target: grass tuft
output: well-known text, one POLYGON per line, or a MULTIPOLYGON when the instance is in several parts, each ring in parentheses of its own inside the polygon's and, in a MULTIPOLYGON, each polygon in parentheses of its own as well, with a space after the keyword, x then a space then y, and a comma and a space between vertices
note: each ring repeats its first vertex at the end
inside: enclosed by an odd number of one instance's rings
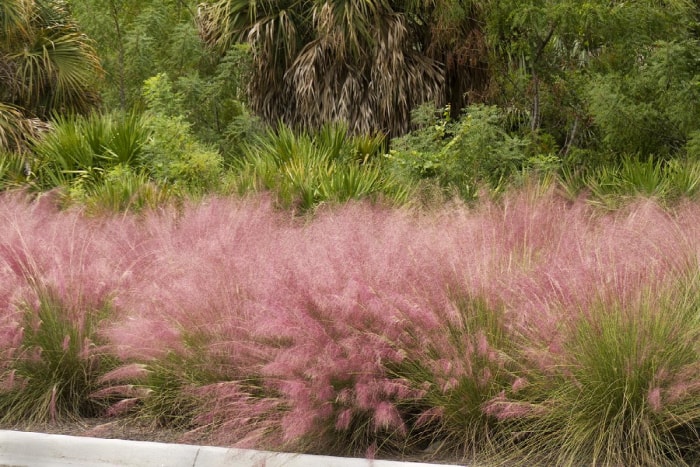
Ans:
POLYGON ((107 305, 101 310, 77 310, 69 308, 54 290, 44 285, 37 285, 35 289, 38 301, 36 305, 25 303, 21 340, 13 353, 12 361, 3 374, 3 390, 0 394, 0 420, 7 423, 15 423, 20 421, 43 422, 94 416, 99 415, 104 406, 89 396, 100 386, 99 381, 101 375, 113 368, 116 362, 114 357, 101 352, 98 328, 100 321, 108 312, 107 305))

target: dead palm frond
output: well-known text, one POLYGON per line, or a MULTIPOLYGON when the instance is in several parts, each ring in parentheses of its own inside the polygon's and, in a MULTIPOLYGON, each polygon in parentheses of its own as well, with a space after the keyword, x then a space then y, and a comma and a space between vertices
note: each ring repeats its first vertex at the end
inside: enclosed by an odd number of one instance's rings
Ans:
POLYGON ((354 133, 380 131, 398 135, 408 130, 411 109, 418 104, 439 98, 444 82, 442 64, 422 53, 411 25, 412 17, 388 0, 282 0, 219 0, 200 8, 200 30, 203 38, 211 45, 224 50, 236 41, 246 41, 252 45, 254 63, 252 80, 249 90, 251 105, 262 117, 271 122, 283 121, 293 126, 311 129, 333 121, 345 121, 354 133))

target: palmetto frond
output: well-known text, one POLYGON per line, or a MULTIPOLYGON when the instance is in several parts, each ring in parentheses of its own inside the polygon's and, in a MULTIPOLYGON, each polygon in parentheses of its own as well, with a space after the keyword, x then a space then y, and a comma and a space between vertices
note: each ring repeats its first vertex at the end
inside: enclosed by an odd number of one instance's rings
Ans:
POLYGON ((13 106, 7 105, 0 102, 0 149, 6 148, 11 149, 21 146, 22 136, 25 130, 25 120, 21 112, 13 106))
POLYGON ((45 124, 40 119, 48 119, 54 111, 85 112, 96 103, 96 95, 92 90, 96 78, 101 72, 98 56, 90 40, 80 32, 69 16, 64 2, 60 0, 1 0, 0 5, 0 149, 21 150, 26 141, 36 135, 45 124))
POLYGON ((29 30, 29 0, 5 0, 0 3, 0 44, 7 43, 20 37, 27 34, 29 30))
POLYGON ((95 97, 91 90, 94 80, 101 72, 98 56, 90 40, 80 32, 69 16, 63 1, 57 0, 38 1, 34 0, 3 0, 0 8, 0 101, 24 109, 24 113, 46 118, 55 110, 84 112, 94 103, 95 97))
POLYGON ((28 118, 19 108, 0 102, 0 150, 9 150, 21 152, 25 147, 28 141, 48 129, 48 124, 36 118, 28 118))

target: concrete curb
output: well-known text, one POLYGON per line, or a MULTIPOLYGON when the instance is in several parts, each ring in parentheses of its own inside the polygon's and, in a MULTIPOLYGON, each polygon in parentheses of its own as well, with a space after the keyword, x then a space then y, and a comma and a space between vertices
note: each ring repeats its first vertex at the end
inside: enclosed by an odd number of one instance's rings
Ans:
MULTIPOLYGON (((349 458, 282 453, 229 448, 107 439, 0 430, 0 467, 43 467, 80 466, 103 467, 254 467, 306 467, 311 466, 336 467, 437 467, 433 464, 349 458)), ((445 465, 438 467, 451 467, 445 465)))

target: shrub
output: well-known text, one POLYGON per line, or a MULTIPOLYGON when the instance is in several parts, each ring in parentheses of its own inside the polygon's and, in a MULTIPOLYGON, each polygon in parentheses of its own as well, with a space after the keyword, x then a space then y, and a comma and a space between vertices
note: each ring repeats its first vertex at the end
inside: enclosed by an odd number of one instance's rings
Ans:
POLYGON ((43 188, 50 188, 62 186, 69 186, 74 183, 91 184, 99 184, 102 180, 105 171, 119 164, 137 167, 142 163, 141 152, 149 133, 143 118, 137 114, 116 114, 93 114, 87 117, 78 116, 56 117, 52 125, 53 129, 35 142, 33 150, 36 156, 36 170, 39 186, 43 188))
POLYGON ((29 180, 31 175, 26 156, 18 153, 8 152, 0 150, 0 190, 19 187, 26 184, 29 180))
POLYGON ((692 198, 696 196, 700 182, 700 166, 697 161, 674 158, 667 160, 656 160, 650 157, 644 161, 633 157, 624 157, 616 164, 606 165, 593 170, 584 170, 576 174, 572 171, 564 173, 560 181, 566 192, 573 196, 577 196, 585 189, 590 192, 590 201, 611 209, 615 209, 642 196, 655 198, 662 203, 672 203, 684 198, 692 198))
POLYGON ((223 169, 223 159, 215 149, 200 142, 194 137, 191 124, 185 121, 184 117, 178 113, 182 106, 182 97, 173 92, 167 76, 161 74, 151 78, 145 82, 143 91, 151 114, 147 120, 147 125, 150 130, 150 136, 144 146, 144 167, 159 184, 171 185, 175 190, 193 194, 200 194, 216 188, 223 169))
POLYGON ((147 208, 153 209, 166 204, 170 198, 171 194, 168 186, 159 186, 152 182, 143 170, 137 172, 127 166, 119 164, 106 171, 102 183, 84 187, 79 185, 71 191, 71 198, 76 201, 81 201, 85 206, 88 213, 95 215, 99 214, 129 211, 137 212, 147 208))
POLYGON ((676 154, 698 129, 697 115, 700 111, 698 86, 700 45, 697 40, 686 40, 679 42, 658 42, 650 50, 649 55, 630 72, 623 74, 611 73, 599 76, 591 82, 588 92, 589 110, 601 133, 603 148, 615 155, 633 154, 645 158, 653 156, 667 158, 676 154))
POLYGON ((326 125, 316 135, 305 134, 297 135, 288 127, 280 126, 275 133, 271 131, 257 143, 248 147, 240 163, 239 178, 236 184, 240 193, 250 190, 269 190, 274 192, 282 206, 293 206, 303 211, 310 209, 324 202, 339 202, 382 195, 387 199, 399 203, 406 202, 410 189, 384 171, 377 155, 382 149, 382 138, 378 136, 350 136, 346 127, 339 125, 326 125))
POLYGON ((463 199, 469 200, 477 197, 480 187, 484 185, 498 191, 510 177, 524 166, 527 159, 526 150, 528 143, 517 136, 510 136, 501 126, 501 112, 496 107, 472 106, 467 108, 463 117, 456 121, 452 121, 447 107, 442 119, 404 137, 392 141, 392 150, 389 155, 394 165, 394 169, 409 179, 418 178, 435 178, 444 187, 457 189, 463 199))

